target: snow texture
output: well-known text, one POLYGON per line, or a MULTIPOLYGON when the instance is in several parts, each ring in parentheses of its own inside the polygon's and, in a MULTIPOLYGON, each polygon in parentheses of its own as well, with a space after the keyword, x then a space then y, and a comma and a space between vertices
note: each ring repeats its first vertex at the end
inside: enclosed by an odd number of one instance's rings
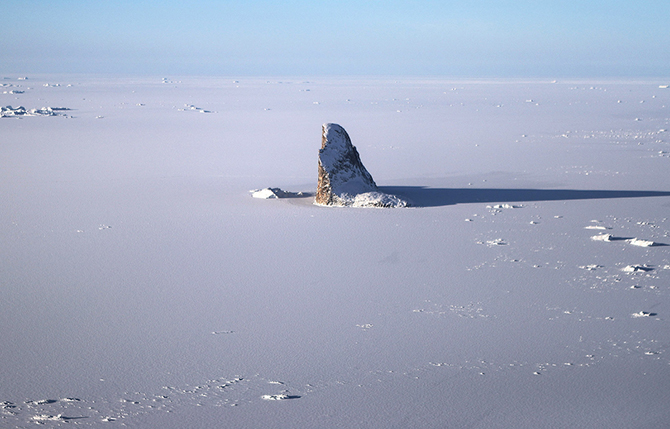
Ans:
POLYGON ((68 106, 76 117, 19 115, 0 120, 0 428, 474 428, 665 428, 670 420, 670 202, 669 168, 670 130, 670 90, 658 88, 669 80, 510 80, 342 78, 144 77, 30 75, 25 82, 9 75, 1 81, 25 93, 0 95, 1 105, 68 106), (363 204, 377 192, 412 201, 412 210, 326 208, 313 204, 319 125, 331 118, 343 121, 375 180, 376 188, 355 189, 347 204, 363 204), (269 186, 275 200, 252 199, 249 190, 269 186), (284 199, 278 188, 303 195, 284 199), (590 239, 609 232, 609 240, 590 239))

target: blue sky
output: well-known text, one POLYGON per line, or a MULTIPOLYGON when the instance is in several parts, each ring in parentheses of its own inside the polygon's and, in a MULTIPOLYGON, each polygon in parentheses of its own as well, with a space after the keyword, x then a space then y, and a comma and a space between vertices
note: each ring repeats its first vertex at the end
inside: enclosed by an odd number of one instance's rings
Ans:
POLYGON ((78 0, 42 1, 3 1, 0 31, 0 73, 34 73, 67 72, 176 75, 397 75, 472 77, 624 77, 645 76, 664 77, 670 75, 670 1, 618 1, 617 0, 509 1, 462 0, 458 2, 425 0, 348 1, 258 0, 234 1, 197 0, 191 1, 112 1, 78 0))

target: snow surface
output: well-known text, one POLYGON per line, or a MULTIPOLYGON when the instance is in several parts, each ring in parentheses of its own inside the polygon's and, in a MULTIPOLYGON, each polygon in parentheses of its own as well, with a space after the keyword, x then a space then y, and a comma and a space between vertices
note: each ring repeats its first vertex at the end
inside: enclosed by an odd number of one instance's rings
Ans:
POLYGON ((54 75, 2 80, 25 93, 0 94, 0 105, 66 106, 68 116, 12 116, 0 120, 0 279, 2 290, 0 302, 0 427, 269 427, 424 427, 447 428, 664 427, 670 419, 670 221, 669 157, 670 93, 656 81, 533 81, 386 79, 99 78, 54 75), (397 210, 332 209, 313 205, 321 123, 340 122, 352 137, 381 191, 412 201, 412 208, 397 210), (269 184, 304 195, 269 202, 248 197, 249 191, 269 184), (610 240, 593 240, 589 225, 609 227, 610 240), (655 243, 640 247, 635 240, 655 243))

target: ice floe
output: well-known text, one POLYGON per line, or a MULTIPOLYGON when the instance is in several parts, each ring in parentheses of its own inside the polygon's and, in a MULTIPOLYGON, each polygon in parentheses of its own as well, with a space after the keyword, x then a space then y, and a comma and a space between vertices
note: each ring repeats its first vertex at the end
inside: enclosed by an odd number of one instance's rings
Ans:
POLYGON ((305 196, 303 192, 293 192, 285 191, 279 188, 263 188, 249 191, 253 198, 266 199, 292 198, 305 196))

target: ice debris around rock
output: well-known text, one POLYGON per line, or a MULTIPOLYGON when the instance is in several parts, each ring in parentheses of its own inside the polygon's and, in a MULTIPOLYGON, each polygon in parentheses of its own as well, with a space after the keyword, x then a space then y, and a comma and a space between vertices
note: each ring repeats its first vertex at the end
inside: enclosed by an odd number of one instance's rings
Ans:
POLYGON ((263 188, 249 191, 253 198, 264 199, 296 198, 305 196, 303 192, 293 192, 285 191, 279 188, 263 188))
POLYGON ((376 192, 368 192, 355 195, 343 194, 333 197, 333 203, 328 205, 341 206, 345 206, 365 208, 367 207, 388 208, 401 208, 410 206, 409 202, 394 195, 374 191, 376 192))
POLYGON ((0 117, 11 117, 34 116, 67 116, 62 112, 70 110, 69 108, 61 107, 43 107, 40 109, 32 108, 34 109, 26 109, 25 107, 21 106, 15 108, 11 106, 6 106, 4 107, 0 107, 0 117))

